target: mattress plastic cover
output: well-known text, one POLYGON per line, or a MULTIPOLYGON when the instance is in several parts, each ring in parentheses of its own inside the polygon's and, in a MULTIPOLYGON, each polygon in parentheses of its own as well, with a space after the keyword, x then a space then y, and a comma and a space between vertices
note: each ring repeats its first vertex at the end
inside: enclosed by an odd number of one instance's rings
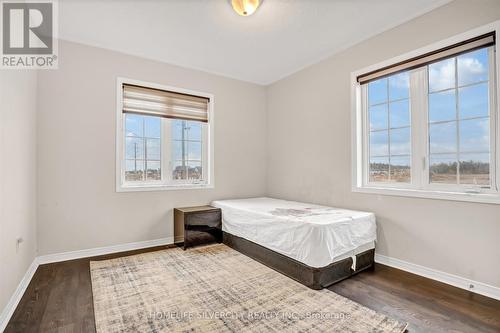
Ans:
POLYGON ((253 242, 294 259, 312 267, 318 268, 326 266, 336 261, 335 259, 350 253, 361 247, 365 249, 376 240, 376 223, 374 213, 355 211, 304 203, 262 197, 257 198, 230 200, 220 200, 212 202, 212 206, 222 209, 222 227, 224 231, 253 242))

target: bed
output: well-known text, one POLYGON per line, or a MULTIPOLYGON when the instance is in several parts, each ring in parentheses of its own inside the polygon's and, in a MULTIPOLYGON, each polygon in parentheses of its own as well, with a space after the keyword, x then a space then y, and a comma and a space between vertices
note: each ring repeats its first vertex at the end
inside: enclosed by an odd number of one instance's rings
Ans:
POLYGON ((323 288, 373 266, 376 235, 375 217, 373 213, 349 210, 291 201, 263 197, 246 199, 213 201, 211 205, 222 210, 223 243, 314 289, 323 288))

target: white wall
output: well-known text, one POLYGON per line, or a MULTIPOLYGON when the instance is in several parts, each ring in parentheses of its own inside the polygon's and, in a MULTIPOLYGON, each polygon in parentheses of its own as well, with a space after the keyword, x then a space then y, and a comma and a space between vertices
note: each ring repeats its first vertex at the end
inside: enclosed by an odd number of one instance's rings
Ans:
POLYGON ((5 306, 32 262, 36 255, 36 119, 36 93, 37 83, 35 71, 2 70, 0 76, 0 240, 0 312, 5 306), (17 237, 23 238, 24 242, 17 247, 17 237))
POLYGON ((500 18, 500 2, 493 0, 470 1, 456 0, 448 5, 362 43, 267 87, 256 85, 106 50, 61 41, 59 70, 40 71, 37 78, 29 72, 2 72, 0 92, 2 96, 1 147, 2 158, 1 171, 0 265, 11 268, 12 274, 0 274, 0 309, 5 303, 36 254, 35 228, 37 232, 39 254, 46 254, 169 237, 173 237, 172 207, 205 204, 215 199, 266 195, 373 211, 377 214, 379 226, 379 253, 500 287, 500 267, 493 265, 500 257, 500 206, 351 193, 350 102, 349 74, 353 71, 500 18), (115 152, 116 80, 118 76, 213 93, 215 97, 215 188, 202 190, 115 193, 115 152), (19 251, 15 253, 15 239, 19 236, 26 238, 19 251), (38 93, 38 120, 35 125, 35 102, 38 93), (38 206, 35 205, 36 174, 38 178, 38 206))
POLYGON ((215 199, 264 195, 266 190, 266 120, 265 87, 101 49, 62 41, 59 46, 59 70, 41 71, 39 75, 38 168, 39 183, 38 198, 38 238, 40 255, 54 253, 156 239, 173 236, 173 207, 206 204, 215 199), (122 193, 115 193, 115 147, 116 77, 124 77, 211 93, 215 95, 215 189, 122 193))
POLYGON ((378 224, 378 253, 500 287, 500 205, 494 205, 360 194, 351 192, 351 131, 350 76, 351 72, 413 50, 481 25, 500 19, 500 0, 457 0, 445 6, 357 45, 320 63, 299 72, 270 86, 268 90, 268 193, 272 196, 371 211, 376 212, 378 224))

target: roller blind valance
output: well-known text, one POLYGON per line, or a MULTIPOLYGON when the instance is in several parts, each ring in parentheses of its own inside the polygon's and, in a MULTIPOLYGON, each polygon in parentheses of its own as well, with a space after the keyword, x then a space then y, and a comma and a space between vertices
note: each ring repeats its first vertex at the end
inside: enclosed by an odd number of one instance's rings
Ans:
POLYGON ((489 33, 443 48, 392 65, 367 73, 358 76, 357 80, 361 85, 402 71, 414 69, 437 61, 481 48, 495 45, 495 33, 489 33))
POLYGON ((123 84, 123 113, 132 113, 144 115, 175 119, 193 120, 195 121, 208 122, 208 110, 210 99, 205 97, 191 95, 151 88, 144 87, 128 84, 123 84))

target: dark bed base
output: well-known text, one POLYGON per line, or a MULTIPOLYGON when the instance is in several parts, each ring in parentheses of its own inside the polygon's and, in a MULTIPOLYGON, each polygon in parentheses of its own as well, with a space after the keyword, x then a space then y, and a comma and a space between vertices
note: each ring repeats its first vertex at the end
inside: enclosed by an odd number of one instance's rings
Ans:
POLYGON ((374 249, 368 250, 360 254, 356 255, 356 269, 352 271, 352 258, 347 258, 336 262, 321 268, 317 268, 311 267, 300 262, 245 239, 223 231, 223 243, 232 248, 293 279, 313 289, 322 289, 349 277, 354 274, 372 267, 374 262, 374 249))

